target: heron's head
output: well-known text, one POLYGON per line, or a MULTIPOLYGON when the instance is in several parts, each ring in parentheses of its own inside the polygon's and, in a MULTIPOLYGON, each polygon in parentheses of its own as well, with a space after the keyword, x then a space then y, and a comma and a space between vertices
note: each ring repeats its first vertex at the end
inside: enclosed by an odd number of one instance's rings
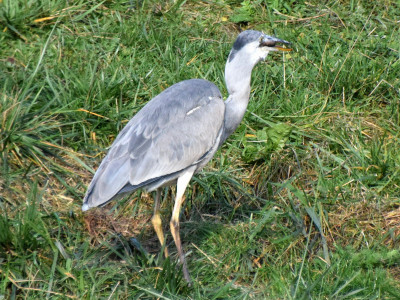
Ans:
POLYGON ((228 61, 230 62, 235 59, 239 59, 243 61, 246 61, 253 65, 265 59, 269 52, 274 51, 290 51, 291 49, 283 47, 287 45, 291 44, 284 40, 278 39, 278 38, 266 35, 261 32, 253 30, 247 30, 240 33, 236 40, 230 53, 228 61))

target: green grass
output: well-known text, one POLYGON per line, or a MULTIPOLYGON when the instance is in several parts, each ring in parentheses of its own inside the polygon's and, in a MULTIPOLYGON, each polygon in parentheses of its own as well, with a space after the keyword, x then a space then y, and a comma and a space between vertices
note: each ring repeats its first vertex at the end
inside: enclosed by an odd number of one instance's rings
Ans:
POLYGON ((56 1, 2 0, 0 7, 0 299, 76 298, 82 299, 400 299, 400 136, 400 85, 399 2, 390 0, 368 1, 146 1, 56 1), (287 54, 272 54, 254 70, 249 108, 241 125, 206 168, 192 180, 181 218, 181 234, 193 282, 191 287, 185 285, 167 224, 172 210, 171 191, 164 198, 162 211, 171 258, 165 260, 151 225, 152 199, 139 191, 130 197, 84 214, 79 210, 87 185, 111 142, 126 123, 146 102, 170 85, 187 78, 204 78, 216 83, 226 97, 223 74, 225 61, 239 29, 254 28, 293 42, 294 51, 287 54))

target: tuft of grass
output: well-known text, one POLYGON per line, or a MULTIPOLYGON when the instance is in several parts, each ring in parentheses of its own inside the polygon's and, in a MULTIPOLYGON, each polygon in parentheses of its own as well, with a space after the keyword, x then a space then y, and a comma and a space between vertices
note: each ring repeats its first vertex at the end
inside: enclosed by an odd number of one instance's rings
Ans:
MULTIPOLYGON (((2 0, 0 8, 0 298, 173 299, 396 299, 400 298, 399 239, 400 230, 399 157, 400 108, 398 3, 394 1, 359 2, 237 1, 192 2, 188 1, 21 1, 2 0), (128 121, 146 102, 172 84, 188 78, 205 78, 217 84, 225 96, 223 65, 238 31, 248 28, 257 29, 293 42, 294 51, 285 55, 273 53, 253 71, 251 99, 243 122, 205 169, 192 180, 181 217, 181 235, 194 285, 189 288, 184 281, 171 236, 167 232, 167 245, 172 255, 166 260, 151 227, 152 197, 141 192, 85 214, 80 211, 81 201, 94 170, 118 133, 128 121)), ((174 195, 174 190, 165 193, 161 209, 166 233, 174 195)))

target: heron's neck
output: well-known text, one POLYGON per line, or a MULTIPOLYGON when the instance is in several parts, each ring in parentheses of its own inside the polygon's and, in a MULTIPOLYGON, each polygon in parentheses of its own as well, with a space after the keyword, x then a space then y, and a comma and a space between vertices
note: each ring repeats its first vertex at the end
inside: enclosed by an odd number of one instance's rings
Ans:
POLYGON ((225 102, 225 116, 224 131, 221 142, 225 141, 228 136, 232 134, 241 122, 246 111, 250 95, 250 89, 251 73, 254 65, 238 65, 237 61, 233 60, 232 62, 228 62, 225 69, 225 78, 226 84, 229 94, 229 96, 225 102))

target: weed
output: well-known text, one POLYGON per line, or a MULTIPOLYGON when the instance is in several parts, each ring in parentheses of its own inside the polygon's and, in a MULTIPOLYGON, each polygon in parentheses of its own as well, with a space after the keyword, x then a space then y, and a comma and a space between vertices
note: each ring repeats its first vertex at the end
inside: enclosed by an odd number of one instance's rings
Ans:
MULTIPOLYGON (((399 133, 400 128, 399 83, 398 3, 394 1, 359 2, 250 1, 21 1, 2 0, 0 7, 0 298, 171 299, 344 299, 359 298, 398 299, 400 295, 399 249, 400 219, 399 133), (181 234, 194 284, 190 288, 184 283, 171 236, 166 236, 171 258, 164 258, 150 223, 152 208, 151 196, 140 192, 85 214, 80 212, 81 200, 94 170, 117 134, 131 117, 150 99, 172 84, 188 78, 203 78, 215 82, 226 97, 223 73, 225 61, 239 27, 257 29, 292 42, 293 52, 283 55, 270 54, 266 61, 254 70, 250 103, 243 122, 205 169, 193 179, 182 212, 181 234)), ((162 202, 163 224, 167 224, 172 210, 173 189, 162 202)))

